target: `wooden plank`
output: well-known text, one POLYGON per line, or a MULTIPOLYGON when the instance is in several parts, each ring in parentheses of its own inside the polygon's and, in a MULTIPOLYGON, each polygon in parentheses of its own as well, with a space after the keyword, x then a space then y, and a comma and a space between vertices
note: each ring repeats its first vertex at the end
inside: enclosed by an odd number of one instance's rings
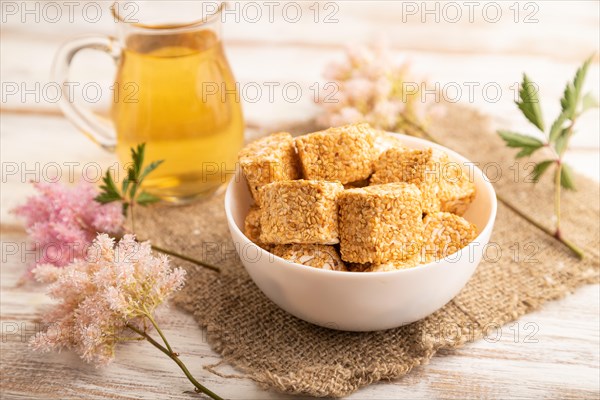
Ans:
MULTIPOLYGON (((329 2, 322 2, 316 7, 314 1, 282 1, 273 6, 272 21, 269 20, 269 6, 259 5, 260 18, 255 18, 257 7, 234 1, 230 10, 224 17, 225 37, 231 42, 253 47, 257 44, 268 43, 284 46, 294 43, 330 48, 337 48, 349 40, 348 29, 352 27, 353 41, 357 38, 365 39, 386 31, 395 47, 402 50, 431 51, 462 55, 485 52, 508 55, 537 55, 569 60, 585 58, 598 44, 597 33, 599 5, 596 1, 538 1, 531 5, 486 1, 478 2, 472 9, 463 2, 437 2, 428 4, 408 1, 402 2, 377 1, 371 2, 337 2, 337 8, 329 2), (298 7, 301 15, 296 23, 294 14, 298 7), (500 15, 496 18, 496 8, 500 9, 500 15)), ((67 7, 63 7, 60 19, 41 7, 39 14, 23 14, 24 6, 7 15, 3 25, 3 35, 11 39, 18 35, 32 39, 57 42, 63 41, 75 34, 97 33, 110 34, 115 31, 115 23, 108 9, 112 2, 83 1, 74 8, 72 21, 67 7), (86 3, 95 3, 101 6, 101 18, 96 22, 93 8, 84 13, 86 3)))
MULTIPOLYGON (((566 80, 571 78, 580 62, 564 63, 529 57, 513 57, 505 59, 497 55, 481 55, 468 58, 429 53, 397 53, 398 62, 410 60, 414 76, 411 81, 420 82, 426 80, 423 93, 419 99, 428 108, 442 101, 459 102, 470 105, 493 117, 498 127, 519 129, 527 133, 536 133, 514 106, 516 85, 525 69, 541 88, 542 104, 548 124, 559 111, 559 102, 566 80), (436 96, 435 90, 443 92, 436 96)), ((313 102, 316 96, 314 87, 315 83, 322 89, 325 82, 321 74, 326 65, 333 60, 344 59, 341 50, 333 53, 321 49, 293 48, 275 50, 267 46, 253 49, 229 48, 228 54, 241 89, 246 119, 252 124, 271 125, 283 124, 287 122, 305 120, 319 111, 313 102), (301 92, 298 101, 293 100, 294 92, 286 96, 283 89, 286 84, 299 85, 301 92), (268 82, 279 82, 270 99, 268 82), (277 61, 263 67, 261 60, 273 58, 276 54, 277 61), (302 61, 311 60, 308 65, 302 61), (260 98, 254 100, 257 92, 260 98)), ((30 51, 20 57, 4 57, 18 61, 6 62, 2 73, 19 87, 14 95, 6 95, 6 100, 2 105, 3 114, 18 114, 37 113, 59 115, 48 72, 55 49, 39 43, 28 43, 22 39, 14 44, 12 51, 26 47, 30 51), (37 88, 42 94, 37 102, 34 93, 23 95, 22 88, 29 90, 37 88), (34 55, 41 56, 44 62, 37 63, 25 61, 34 55), (42 96, 47 89, 47 97, 42 96)), ((79 83, 81 87, 90 82, 97 82, 101 88, 102 98, 96 103, 84 103, 80 91, 76 91, 76 101, 104 113, 108 112, 112 99, 111 85, 114 68, 105 55, 92 53, 81 58, 75 63, 72 81, 79 83)), ((578 123, 578 134, 574 136, 572 146, 600 148, 598 109, 583 116, 578 123)), ((600 86, 600 66, 596 63, 591 66, 586 88, 591 91, 600 86)))

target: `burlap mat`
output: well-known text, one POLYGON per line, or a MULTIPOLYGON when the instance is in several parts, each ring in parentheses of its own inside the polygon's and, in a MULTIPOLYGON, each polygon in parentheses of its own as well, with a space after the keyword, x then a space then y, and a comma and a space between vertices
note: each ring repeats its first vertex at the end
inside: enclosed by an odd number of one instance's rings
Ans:
MULTIPOLYGON (((539 307, 546 301, 559 298, 583 283, 599 282, 600 195, 598 183, 577 175, 576 181, 579 191, 563 193, 564 233, 586 250, 586 259, 580 262, 563 246, 500 204, 492 241, 500 246, 501 254, 498 262, 482 262, 473 277, 459 295, 442 309, 424 320, 393 330, 368 333, 341 332, 318 327, 295 318, 271 303, 253 283, 239 262, 229 235, 224 213, 222 195, 185 207, 156 207, 145 212, 138 231, 148 235, 157 243, 221 265, 224 270, 219 274, 188 265, 189 274, 186 287, 176 300, 176 304, 192 313, 199 324, 207 329, 207 337, 213 349, 223 356, 223 361, 237 367, 243 374, 264 386, 284 392, 320 396, 343 396, 374 382, 399 378, 416 366, 426 363, 440 348, 454 348, 539 307), (517 242, 520 250, 517 259, 511 247, 517 242)), ((494 184, 497 191, 544 225, 551 225, 552 207, 551 173, 537 185, 522 182, 531 169, 524 161, 519 169, 519 182, 515 182, 514 151, 507 150, 491 129, 486 119, 471 110, 455 107, 449 114, 430 125, 430 130, 449 147, 486 166, 491 180, 501 173, 501 178, 494 184)))

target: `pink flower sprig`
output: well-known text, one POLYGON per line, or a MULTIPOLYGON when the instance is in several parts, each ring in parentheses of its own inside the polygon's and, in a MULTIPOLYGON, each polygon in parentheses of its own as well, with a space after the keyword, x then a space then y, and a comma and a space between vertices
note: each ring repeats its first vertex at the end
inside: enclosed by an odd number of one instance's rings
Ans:
POLYGON ((79 259, 63 268, 57 268, 52 265, 41 265, 33 270, 34 277, 40 282, 49 283, 48 295, 59 302, 42 320, 50 326, 32 338, 30 344, 34 349, 42 351, 72 349, 86 361, 95 363, 99 366, 109 364, 114 358, 117 344, 130 340, 146 340, 174 360, 197 390, 215 399, 221 398, 199 383, 175 353, 154 318, 154 313, 172 294, 183 286, 186 272, 180 268, 171 269, 167 255, 154 256, 149 242, 138 243, 133 235, 125 235, 115 246, 115 239, 100 233, 88 249, 85 258, 79 259), (152 326, 163 340, 164 346, 150 336, 148 332, 152 326))
MULTIPOLYGON (((144 167, 145 142, 131 149, 132 162, 127 171, 127 176, 118 187, 114 181, 110 171, 106 171, 100 191, 90 183, 82 182, 73 188, 59 183, 34 183, 38 195, 29 198, 25 204, 13 210, 15 214, 25 218, 26 228, 30 239, 41 255, 35 264, 51 264, 58 267, 62 267, 85 255, 86 250, 98 233, 106 233, 114 237, 121 237, 125 232, 124 223, 128 211, 131 217, 131 227, 135 231, 134 216, 134 205, 145 206, 157 202, 159 198, 143 190, 142 183, 146 177, 162 164, 162 160, 152 162, 144 167)), ((220 271, 219 267, 173 251, 156 246, 151 246, 155 250, 188 261, 216 272, 220 271)))
POLYGON ((360 122, 366 122, 379 129, 391 131, 401 131, 419 123, 420 115, 422 111, 420 105, 420 94, 421 82, 409 81, 407 64, 397 65, 393 60, 391 52, 383 40, 370 47, 360 46, 354 44, 346 49, 345 58, 342 62, 334 62, 328 65, 324 73, 324 77, 337 85, 337 93, 333 96, 325 90, 317 101, 322 105, 323 112, 318 118, 317 122, 323 126, 337 126, 360 122))
POLYGON ((50 264, 61 267, 69 264, 76 258, 81 258, 89 245, 100 231, 115 236, 122 234, 123 230, 124 217, 119 204, 101 204, 93 200, 97 195, 97 189, 90 183, 82 182, 75 186, 71 187, 58 183, 34 183, 37 194, 31 197, 22 205, 13 210, 15 214, 24 218, 28 234, 35 247, 40 253, 39 264, 50 264))

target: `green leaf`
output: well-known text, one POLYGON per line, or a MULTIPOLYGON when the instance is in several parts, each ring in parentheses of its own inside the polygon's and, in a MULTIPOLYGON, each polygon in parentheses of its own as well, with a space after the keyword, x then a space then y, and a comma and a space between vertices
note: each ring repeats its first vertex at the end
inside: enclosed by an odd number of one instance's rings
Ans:
POLYGON ((111 193, 103 192, 105 193, 101 193, 94 198, 94 200, 102 204, 105 204, 121 200, 121 196, 117 193, 111 193))
POLYGON ((105 184, 101 187, 104 187, 107 191, 118 192, 118 190, 110 172, 110 170, 108 170, 103 178, 103 183, 105 184))
POLYGON ((145 152, 145 143, 140 143, 142 144, 138 144, 137 149, 131 149, 131 153, 133 164, 133 171, 135 178, 139 177, 140 172, 143 164, 145 152))
POLYGON ((579 99, 583 86, 587 73, 588 68, 592 61, 592 57, 589 57, 584 63, 576 72, 573 82, 573 87, 574 85, 576 95, 578 100, 579 99))
POLYGON ((506 142, 507 146, 513 148, 519 148, 522 150, 517 153, 516 157, 518 158, 530 155, 537 150, 543 147, 544 143, 538 139, 531 136, 509 131, 498 131, 498 133, 502 139, 506 142))
MULTIPOLYGON (((131 163, 131 164, 127 166, 127 169, 129 175, 130 170, 132 174, 135 175, 135 166, 137 163, 138 155, 137 148, 132 147, 131 149, 130 147, 131 163)), ((139 149, 139 144, 138 147, 139 149)))
POLYGON ((153 171, 165 161, 163 160, 156 160, 158 161, 154 161, 147 166, 143 171, 138 180, 138 183, 141 184, 145 177, 153 171))
POLYGON ((144 162, 145 154, 145 149, 146 143, 141 143, 138 147, 138 158, 136 164, 136 176, 140 177, 139 176, 144 162))
POLYGON ((565 164, 562 164, 561 171, 560 183, 562 187, 568 190, 576 190, 575 183, 574 185, 573 175, 571 170, 569 166, 565 164))
POLYGON ((586 94, 585 94, 582 99, 582 108, 581 113, 593 108, 598 108, 599 106, 598 100, 595 98, 591 92, 590 92, 586 94))
POLYGON ((575 119, 577 107, 581 97, 581 93, 587 72, 593 57, 589 57, 584 63, 576 72, 575 76, 572 82, 568 82, 565 88, 563 96, 561 99, 561 106, 563 111, 569 119, 575 119))
POLYGON ((522 147, 520 151, 516 154, 516 158, 524 158, 522 157, 528 156, 532 154, 541 147, 522 147))
MULTIPOLYGON (((138 184, 135 169, 135 165, 134 167, 133 165, 129 167, 128 172, 127 178, 126 178, 129 182, 129 194, 130 198, 133 198, 137 189, 138 184)), ((123 195, 126 196, 128 192, 123 192, 123 195)))
POLYGON ((556 162, 553 160, 546 160, 536 164, 533 171, 533 178, 534 182, 538 182, 541 177, 545 172, 548 168, 551 165, 556 162))
POLYGON ((128 168, 127 173, 127 179, 132 183, 136 181, 137 179, 137 177, 135 171, 135 167, 132 165, 128 168))
POLYGON ((497 132, 509 147, 536 147, 536 146, 540 147, 544 145, 544 143, 538 139, 532 136, 509 131, 502 130, 497 132))
POLYGON ((562 155, 566 149, 568 145, 568 141, 569 137, 567 128, 563 128, 557 137, 555 141, 554 145, 556 152, 560 155, 562 155))
POLYGON ((129 198, 133 200, 134 199, 135 199, 138 188, 138 184, 137 182, 133 182, 130 188, 129 193, 129 198))
POLYGON ((138 196, 136 199, 136 203, 141 205, 144 206, 160 201, 160 198, 145 191, 142 191, 138 196))
POLYGON ((563 130, 564 123, 568 120, 565 113, 561 112, 550 128, 549 137, 549 142, 552 143, 557 139, 559 135, 563 130))
POLYGON ((114 201, 121 200, 121 196, 109 170, 103 178, 103 185, 100 186, 100 194, 94 199, 103 204, 105 204, 114 201))
POLYGON ((122 187, 121 191, 122 193, 126 193, 129 185, 130 184, 130 180, 126 177, 123 181, 122 183, 122 187))
POLYGON ((520 100, 516 102, 517 106, 523 113, 526 118, 542 132, 545 130, 541 109, 538 97, 538 86, 530 80, 526 74, 523 74, 523 81, 519 93, 520 100))
POLYGON ((560 101, 561 105, 562 113, 566 115, 569 119, 573 118, 575 111, 576 104, 575 97, 575 91, 573 86, 571 82, 568 82, 564 90, 563 95, 560 101))

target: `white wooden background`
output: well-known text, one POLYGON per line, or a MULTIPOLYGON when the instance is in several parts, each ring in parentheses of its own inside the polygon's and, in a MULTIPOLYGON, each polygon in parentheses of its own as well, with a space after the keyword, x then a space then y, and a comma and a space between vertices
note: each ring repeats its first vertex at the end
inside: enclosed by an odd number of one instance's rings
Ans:
MULTIPOLYGON (((283 2, 275 10, 273 23, 268 22, 267 8, 262 5, 263 17, 257 24, 244 19, 243 5, 239 5, 240 23, 229 16, 224 28, 226 48, 237 79, 243 85, 252 82, 298 82, 304 90, 299 103, 287 103, 276 90, 273 104, 264 95, 258 103, 245 104, 248 137, 264 133, 276 125, 309 119, 319 110, 312 104, 309 86, 322 81, 321 72, 329 60, 340 59, 344 44, 365 43, 385 34, 399 60, 410 60, 415 75, 441 87, 453 81, 463 88, 461 103, 469 103, 492 116, 495 126, 532 131, 515 110, 513 86, 525 70, 542 89, 542 103, 548 121, 556 110, 564 84, 583 60, 595 52, 587 87, 598 96, 599 78, 599 1, 500 2, 503 15, 497 23, 488 22, 495 13, 482 14, 486 2, 476 2, 473 23, 469 22, 466 2, 455 2, 464 14, 458 23, 444 21, 443 2, 437 3, 441 13, 440 23, 433 16, 407 15, 407 3, 412 3, 422 12, 423 2, 338 2, 337 23, 323 23, 324 14, 335 9, 321 1, 319 23, 314 22, 314 2, 299 2, 304 16, 297 24, 286 22, 282 15, 283 2), (497 102, 486 101, 481 90, 475 90, 473 101, 469 101, 466 82, 499 83, 503 94, 497 102), (525 17, 535 10, 535 23, 524 23, 525 17), (521 11, 515 23, 515 9, 521 11)), ((2 82, 1 131, 2 190, 0 194, 2 246, 0 317, 2 326, 0 391, 3 398, 195 398, 175 364, 144 342, 121 346, 116 362, 106 369, 93 369, 68 353, 43 355, 29 352, 23 339, 35 329, 34 320, 47 302, 42 286, 16 285, 24 269, 21 254, 9 255, 7 243, 24 244, 25 237, 19 223, 8 211, 32 191, 26 181, 37 178, 24 169, 44 171, 46 163, 78 162, 75 174, 95 172, 93 162, 105 168, 117 159, 96 147, 63 118, 56 104, 30 94, 21 99, 22 90, 47 85, 53 56, 60 42, 79 34, 112 34, 116 28, 108 13, 109 2, 101 1, 102 17, 97 23, 86 22, 81 15, 86 2, 76 2, 72 23, 65 8, 59 22, 49 22, 56 14, 43 15, 45 2, 37 3, 42 15, 22 14, 24 4, 33 9, 35 1, 16 2, 2 1, 0 74, 2 82), (21 8, 13 15, 9 2, 21 8), (8 94, 15 84, 20 92, 8 94), (19 173, 9 174, 16 165, 19 173)), ((554 302, 504 328, 499 342, 478 341, 458 350, 445 352, 399 381, 367 386, 350 397, 355 399, 509 397, 599 398, 600 290, 597 285, 585 287, 561 301, 554 302), (535 344, 525 340, 527 322, 539 326, 535 344)), ((262 391, 248 379, 223 379, 204 370, 202 366, 219 361, 191 317, 173 308, 160 316, 166 332, 196 377, 224 397, 237 399, 282 398, 280 394, 262 391)), ((595 179, 599 177, 599 118, 597 110, 582 118, 567 159, 575 169, 595 179)), ((108 57, 91 52, 76 59, 72 79, 81 83, 100 82, 106 95, 114 70, 108 57)), ((107 95, 94 107, 101 111, 107 107, 107 95)), ((448 7, 446 17, 455 17, 448 7)), ((437 2, 426 2, 431 10, 437 2)), ((68 180, 65 168, 62 178, 68 180)))

